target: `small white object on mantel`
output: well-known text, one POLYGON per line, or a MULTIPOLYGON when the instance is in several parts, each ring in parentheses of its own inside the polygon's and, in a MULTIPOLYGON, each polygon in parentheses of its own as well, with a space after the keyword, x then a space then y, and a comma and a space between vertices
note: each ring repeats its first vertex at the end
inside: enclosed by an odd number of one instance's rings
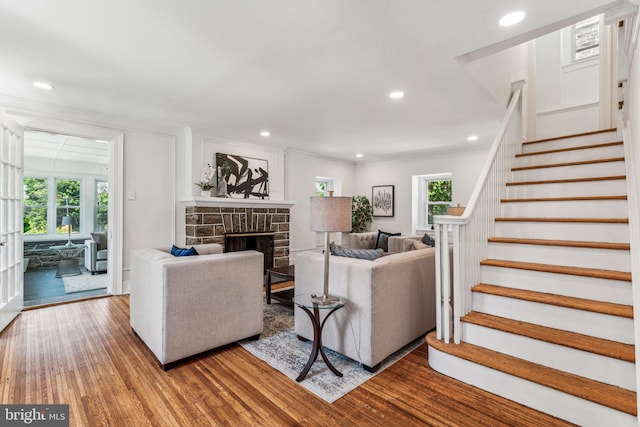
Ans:
POLYGON ((235 207, 258 208, 289 208, 296 204, 296 201, 284 200, 271 200, 235 198, 209 197, 192 196, 192 197, 181 198, 179 201, 186 206, 224 207, 235 207))

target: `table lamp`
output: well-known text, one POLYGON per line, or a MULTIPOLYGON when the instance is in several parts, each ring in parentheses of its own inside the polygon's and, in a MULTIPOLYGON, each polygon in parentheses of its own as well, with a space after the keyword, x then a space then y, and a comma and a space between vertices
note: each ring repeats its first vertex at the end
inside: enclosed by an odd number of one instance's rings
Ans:
POLYGON ((68 232, 68 241, 65 246, 73 246, 73 244, 71 241, 71 233, 73 221, 73 219, 70 215, 66 215, 62 217, 62 224, 60 225, 67 226, 68 232))
POLYGON ((316 296, 313 301, 323 305, 340 299, 334 296, 329 295, 328 286, 330 253, 329 248, 330 232, 346 232, 350 231, 352 227, 351 221, 352 197, 310 197, 310 227, 312 231, 321 232, 325 232, 324 267, 324 292, 322 296, 316 296))

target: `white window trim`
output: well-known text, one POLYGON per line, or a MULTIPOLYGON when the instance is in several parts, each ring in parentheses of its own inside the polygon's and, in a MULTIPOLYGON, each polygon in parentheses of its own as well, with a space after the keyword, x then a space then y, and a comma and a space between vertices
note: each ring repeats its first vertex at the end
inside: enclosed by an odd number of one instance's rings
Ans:
MULTIPOLYGON (((426 199, 428 181, 449 179, 453 180, 452 173, 444 173, 417 175, 412 177, 412 228, 417 233, 431 229, 431 224, 426 223, 427 213, 427 205, 428 201, 426 199)), ((452 202, 433 202, 430 204, 442 204, 451 205, 452 202)))

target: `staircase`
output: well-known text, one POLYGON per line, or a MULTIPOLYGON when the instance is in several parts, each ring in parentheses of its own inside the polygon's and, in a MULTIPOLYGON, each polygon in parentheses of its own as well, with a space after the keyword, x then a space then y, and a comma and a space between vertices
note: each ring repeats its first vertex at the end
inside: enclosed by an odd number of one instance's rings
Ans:
POLYGON ((471 312, 461 319, 461 344, 446 344, 436 339, 435 333, 428 335, 429 363, 437 371, 565 420, 582 425, 612 426, 637 425, 636 380, 628 215, 623 147, 614 130, 527 142, 516 156, 517 167, 512 169, 512 180, 507 185, 508 197, 500 200, 501 218, 496 218, 494 236, 488 240, 488 257, 481 262, 480 282, 472 288, 471 312))

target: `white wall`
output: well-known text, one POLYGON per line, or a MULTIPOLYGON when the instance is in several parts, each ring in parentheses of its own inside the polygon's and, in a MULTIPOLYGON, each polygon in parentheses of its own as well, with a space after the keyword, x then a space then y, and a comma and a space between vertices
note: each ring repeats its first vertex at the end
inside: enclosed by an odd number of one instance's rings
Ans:
POLYGON ((391 218, 375 218, 370 228, 371 232, 380 229, 384 231, 412 234, 416 231, 412 229, 412 176, 417 175, 443 173, 452 173, 453 187, 453 204, 459 204, 465 206, 473 191, 477 179, 486 159, 489 147, 484 147, 473 150, 449 153, 427 154, 407 159, 365 163, 356 165, 356 179, 357 185, 354 195, 365 195, 371 200, 372 186, 385 185, 395 185, 395 215, 391 218))
POLYGON ((598 104, 599 100, 599 65, 596 59, 580 65, 563 66, 563 49, 566 49, 566 39, 570 33, 566 30, 561 30, 536 39, 536 101, 537 105, 536 138, 539 139, 567 134, 599 130, 598 104))
MULTIPOLYGON (((287 152, 285 160, 286 174, 286 199, 297 202, 291 209, 290 225, 291 229, 290 248, 292 252, 311 249, 315 248, 318 244, 316 233, 311 231, 309 227, 309 197, 314 196, 316 177, 328 177, 341 180, 342 184, 342 194, 336 193, 335 196, 355 196, 355 168, 352 162, 343 162, 313 157, 297 152, 287 152)), ((341 235, 332 236, 334 241, 339 241, 341 235)))
POLYGON ((133 249, 153 247, 170 247, 175 240, 175 217, 174 213, 175 193, 175 185, 174 136, 140 131, 125 131, 124 139, 123 202, 123 283, 127 292, 130 266, 130 254, 133 249), (135 192, 135 200, 129 200, 130 192, 135 192))

